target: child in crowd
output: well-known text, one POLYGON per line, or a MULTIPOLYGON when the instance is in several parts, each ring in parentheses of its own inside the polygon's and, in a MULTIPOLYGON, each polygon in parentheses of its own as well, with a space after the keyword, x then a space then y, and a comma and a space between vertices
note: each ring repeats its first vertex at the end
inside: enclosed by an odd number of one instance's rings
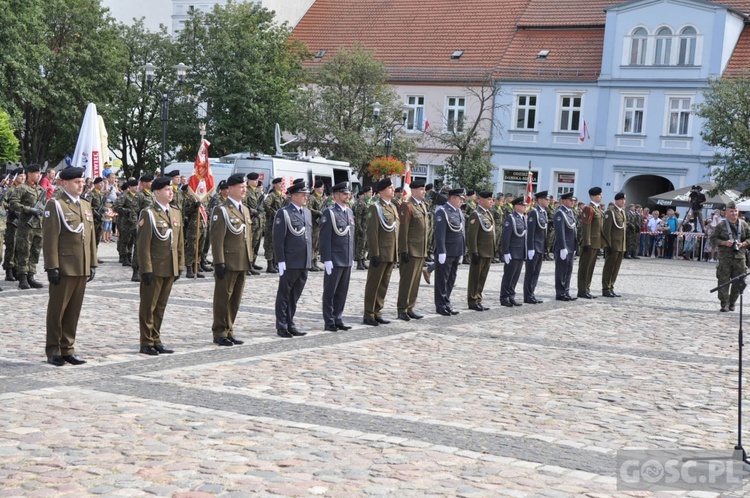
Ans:
POLYGON ((111 200, 107 199, 104 206, 104 219, 102 227, 102 242, 112 242, 111 235, 112 237, 112 227, 114 218, 118 215, 113 211, 113 204, 111 200))

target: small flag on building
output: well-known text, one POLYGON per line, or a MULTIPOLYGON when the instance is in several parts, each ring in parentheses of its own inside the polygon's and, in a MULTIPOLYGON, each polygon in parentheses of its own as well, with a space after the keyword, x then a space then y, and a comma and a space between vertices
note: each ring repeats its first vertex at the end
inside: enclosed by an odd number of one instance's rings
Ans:
POLYGON ((533 196, 533 174, 531 168, 531 161, 529 161, 529 165, 528 178, 525 198, 526 204, 531 204, 533 196))
POLYGON ((590 139, 590 136, 588 130, 586 121, 584 120, 582 125, 580 129, 580 133, 579 137, 581 142, 585 141, 586 139, 590 139))

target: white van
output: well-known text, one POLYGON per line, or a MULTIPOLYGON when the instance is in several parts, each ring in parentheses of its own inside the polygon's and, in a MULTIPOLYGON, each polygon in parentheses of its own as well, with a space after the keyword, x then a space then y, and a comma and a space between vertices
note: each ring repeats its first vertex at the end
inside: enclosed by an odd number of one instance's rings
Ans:
POLYGON ((301 159, 290 159, 282 157, 244 153, 239 153, 221 157, 221 163, 234 163, 233 173, 240 173, 246 176, 249 172, 257 172, 262 183, 264 191, 267 191, 272 179, 282 177, 283 192, 296 178, 304 178, 308 185, 312 186, 316 180, 322 180, 326 192, 330 192, 333 185, 342 182, 349 182, 353 192, 361 190, 361 183, 348 162, 330 160, 320 157, 316 157, 301 159))

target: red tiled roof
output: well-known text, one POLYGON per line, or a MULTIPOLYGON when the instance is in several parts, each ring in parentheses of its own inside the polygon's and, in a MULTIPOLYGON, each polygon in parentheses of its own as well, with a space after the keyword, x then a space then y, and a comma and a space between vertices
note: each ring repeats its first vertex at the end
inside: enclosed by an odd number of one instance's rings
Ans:
MULTIPOLYGON (((375 57, 385 63, 392 80, 476 81, 488 78, 510 42, 518 20, 529 0, 464 0, 460 2, 441 0, 317 0, 293 30, 293 37, 305 42, 313 53, 323 49, 328 50, 322 61, 328 60, 341 46, 350 46, 358 42, 375 52, 375 57), (465 50, 459 60, 451 60, 451 54, 456 50, 465 50)), ((313 67, 320 62, 310 62, 307 67, 313 67)))
POLYGON ((750 77, 750 26, 746 25, 735 47, 729 62, 722 76, 730 78, 743 77, 750 77))
POLYGON ((519 27, 565 27, 592 26, 604 26, 606 14, 603 9, 620 3, 612 0, 581 0, 577 1, 563 0, 530 0, 528 6, 518 22, 519 27))
POLYGON ((600 73, 604 34, 604 28, 600 29, 571 29, 519 30, 506 53, 499 63, 494 73, 495 78, 503 80, 520 80, 595 81, 600 73), (537 57, 541 50, 550 50, 545 60, 537 57))

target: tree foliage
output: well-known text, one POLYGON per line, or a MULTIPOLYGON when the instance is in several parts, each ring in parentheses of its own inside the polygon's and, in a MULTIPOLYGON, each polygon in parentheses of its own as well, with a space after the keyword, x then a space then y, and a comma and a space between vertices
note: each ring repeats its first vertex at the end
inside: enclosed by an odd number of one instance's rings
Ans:
POLYGON ((13 162, 17 161, 19 157, 19 142, 17 138, 14 134, 11 126, 10 117, 4 110, 0 109, 0 163, 13 162))
POLYGON ((744 189, 744 194, 750 194, 750 79, 725 79, 709 81, 709 87, 703 93, 704 101, 696 106, 695 113, 706 120, 700 133, 704 141, 715 147, 715 155, 708 164, 711 169, 711 175, 716 184, 716 190, 735 188, 744 189))

